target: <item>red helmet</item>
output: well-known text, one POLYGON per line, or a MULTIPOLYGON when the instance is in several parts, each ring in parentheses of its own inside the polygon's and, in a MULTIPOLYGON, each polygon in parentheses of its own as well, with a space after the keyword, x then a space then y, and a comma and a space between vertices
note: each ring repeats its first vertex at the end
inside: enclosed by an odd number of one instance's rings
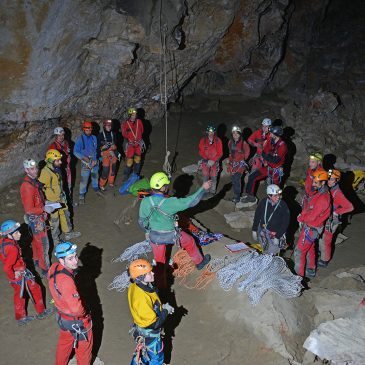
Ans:
POLYGON ((92 122, 90 121, 85 120, 83 123, 82 127, 83 131, 88 130, 92 130, 92 122))
POLYGON ((110 119, 105 119, 103 122, 103 126, 105 127, 107 125, 112 125, 112 120, 110 119))

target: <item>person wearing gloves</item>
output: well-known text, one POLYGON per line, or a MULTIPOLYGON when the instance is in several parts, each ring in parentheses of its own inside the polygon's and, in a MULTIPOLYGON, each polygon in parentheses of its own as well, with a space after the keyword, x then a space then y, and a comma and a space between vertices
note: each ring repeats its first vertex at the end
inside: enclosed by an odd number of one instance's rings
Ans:
POLYGON ((338 228, 341 224, 342 215, 351 212, 354 208, 352 204, 345 196, 339 186, 339 181, 341 177, 341 171, 334 169, 328 171, 329 179, 327 184, 329 188, 331 196, 331 201, 332 207, 331 211, 332 213, 326 222, 323 235, 319 241, 320 258, 317 263, 319 267, 327 267, 329 262, 332 258, 333 246, 333 238, 338 228))
POLYGON ((168 315, 174 313, 174 308, 167 303, 162 305, 156 289, 154 285, 154 274, 152 270, 152 265, 146 260, 142 259, 138 259, 131 262, 128 269, 130 278, 132 282, 128 289, 128 299, 129 307, 134 323, 131 331, 136 342, 137 346, 132 358, 131 365, 136 365, 140 364, 147 365, 162 365, 164 361, 163 343, 161 337, 161 330, 168 315))
POLYGON ((199 154, 202 158, 199 163, 202 173, 203 177, 203 181, 211 180, 212 182, 211 187, 207 196, 207 197, 211 197, 216 193, 217 183, 217 178, 219 170, 219 161, 223 154, 222 142, 220 138, 216 136, 216 129, 213 125, 209 125, 206 129, 206 136, 202 137, 199 144, 199 154))
POLYGON ((20 188, 21 201, 24 209, 25 216, 25 221, 28 225, 32 234, 32 249, 34 265, 41 270, 41 276, 45 277, 50 266, 49 255, 49 250, 50 246, 47 231, 47 226, 46 222, 48 218, 47 213, 52 213, 55 209, 45 206, 45 197, 42 188, 43 184, 38 181, 39 170, 36 162, 32 159, 29 158, 23 161, 23 165, 26 175, 24 178, 20 188))
POLYGON ((267 187, 267 198, 261 200, 256 208, 252 230, 252 236, 255 241, 260 243, 264 253, 272 254, 274 255, 280 253, 280 250, 285 247, 286 241, 285 234, 289 225, 290 217, 290 213, 287 205, 281 198, 282 190, 276 184, 272 184, 267 187))
POLYGON ((152 248, 154 259, 157 263, 156 272, 156 281, 159 289, 166 288, 166 249, 167 245, 171 245, 176 244, 186 251, 196 266, 199 271, 209 262, 211 257, 207 254, 203 256, 197 246, 193 237, 189 234, 179 228, 176 214, 181 211, 185 210, 198 204, 205 192, 209 190, 211 186, 211 181, 207 181, 194 193, 184 198, 170 197, 166 196, 170 182, 168 176, 163 172, 157 172, 150 178, 150 185, 152 190, 152 194, 142 200, 139 211, 139 218, 138 222, 141 228, 148 234, 148 238, 152 248))

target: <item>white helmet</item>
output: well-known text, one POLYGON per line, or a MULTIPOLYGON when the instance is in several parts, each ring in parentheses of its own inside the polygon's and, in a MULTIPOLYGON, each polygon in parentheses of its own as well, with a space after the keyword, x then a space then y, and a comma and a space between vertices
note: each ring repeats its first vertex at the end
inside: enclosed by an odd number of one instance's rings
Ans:
POLYGON ((238 126, 237 127, 236 125, 232 127, 231 133, 236 132, 240 133, 241 134, 242 133, 242 129, 238 126))
POLYGON ((37 166, 37 164, 34 160, 29 158, 30 159, 27 159, 23 161, 23 165, 24 169, 27 169, 32 168, 37 166))
POLYGON ((271 119, 268 118, 264 118, 262 122, 262 125, 265 126, 271 126, 272 124, 272 123, 271 119))
POLYGON ((63 127, 56 127, 54 130, 54 135, 59 135, 63 133, 64 133, 64 131, 63 127))
POLYGON ((274 184, 270 184, 272 185, 268 185, 266 191, 268 196, 269 195, 277 195, 282 193, 282 191, 279 186, 278 186, 274 184))

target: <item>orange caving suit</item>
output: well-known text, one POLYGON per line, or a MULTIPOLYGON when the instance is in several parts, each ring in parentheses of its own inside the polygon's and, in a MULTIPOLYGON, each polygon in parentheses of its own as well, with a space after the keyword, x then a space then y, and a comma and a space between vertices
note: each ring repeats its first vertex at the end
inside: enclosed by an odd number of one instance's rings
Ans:
POLYGON ((67 365, 72 350, 74 347, 78 365, 90 365, 92 357, 93 337, 91 316, 87 314, 81 300, 75 284, 73 271, 65 268, 61 263, 53 263, 50 269, 48 276, 50 292, 54 300, 57 311, 57 321, 60 328, 60 333, 56 353, 56 365, 67 365))

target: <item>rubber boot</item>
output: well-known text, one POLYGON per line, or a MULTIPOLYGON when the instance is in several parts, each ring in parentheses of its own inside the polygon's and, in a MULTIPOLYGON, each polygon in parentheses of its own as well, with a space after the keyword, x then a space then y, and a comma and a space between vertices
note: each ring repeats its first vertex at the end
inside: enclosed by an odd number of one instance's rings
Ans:
POLYGON ((134 163, 133 170, 136 175, 139 175, 140 173, 141 167, 141 163, 134 163))
POLYGON ((124 170, 123 171, 123 181, 129 180, 128 179, 132 169, 132 167, 125 166, 124 170))
POLYGON ((198 270, 202 270, 210 261, 211 260, 211 256, 210 254, 206 254, 205 256, 204 254, 203 260, 198 264, 196 266, 198 270))

